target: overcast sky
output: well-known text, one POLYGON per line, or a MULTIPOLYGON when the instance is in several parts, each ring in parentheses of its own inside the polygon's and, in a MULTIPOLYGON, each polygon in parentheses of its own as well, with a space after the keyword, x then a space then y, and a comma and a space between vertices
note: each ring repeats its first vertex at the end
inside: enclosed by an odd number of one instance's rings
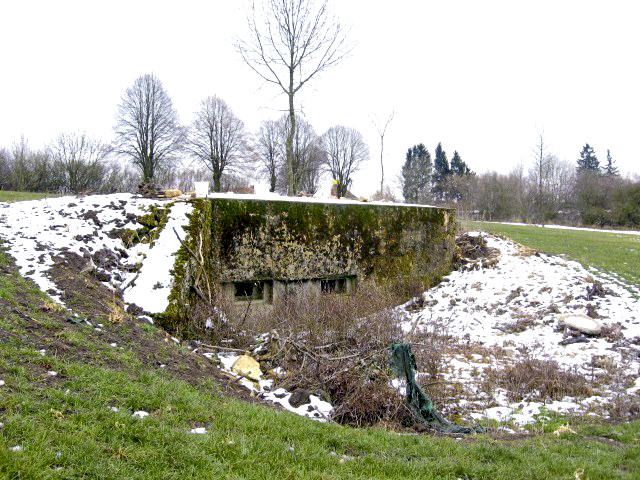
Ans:
MULTIPOLYGON (((423 142, 432 154, 439 141, 450 158, 456 149, 473 170, 507 172, 517 163, 531 164, 531 148, 542 130, 553 154, 574 163, 585 142, 593 146, 602 164, 609 148, 622 173, 640 173, 640 81, 638 7, 634 0, 553 0, 415 1, 329 0, 333 13, 350 29, 349 40, 355 45, 350 57, 300 90, 297 105, 319 135, 332 125, 341 124, 359 129, 370 144, 371 162, 356 179, 353 190, 361 194, 373 194, 380 180, 380 141, 371 119, 383 122, 392 110, 396 112, 385 137, 385 173, 389 180, 396 178, 408 147, 423 142)), ((0 2, 2 65, 0 76, 0 146, 9 147, 24 134, 33 148, 40 148, 59 133, 78 130, 110 142, 117 106, 124 91, 142 74, 155 72, 172 98, 183 123, 189 123, 201 99, 214 94, 222 97, 253 132, 262 119, 279 117, 287 106, 287 99, 243 64, 233 47, 233 37, 246 33, 247 0, 120 1, 7 0, 0 2)))

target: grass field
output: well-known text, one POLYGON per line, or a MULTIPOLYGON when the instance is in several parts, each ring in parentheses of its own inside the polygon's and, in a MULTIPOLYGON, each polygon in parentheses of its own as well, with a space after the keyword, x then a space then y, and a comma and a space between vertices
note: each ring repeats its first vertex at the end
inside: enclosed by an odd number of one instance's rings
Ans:
POLYGON ((56 194, 46 193, 24 192, 6 191, 0 190, 0 202, 6 202, 10 203, 19 201, 34 200, 39 200, 39 199, 55 197, 60 195, 56 194))
POLYGON ((521 226, 482 222, 464 222, 463 227, 467 230, 485 230, 490 232, 502 234, 522 244, 545 253, 562 255, 579 262, 586 267, 591 266, 617 275, 626 282, 640 286, 640 235, 609 233, 593 231, 552 228, 545 228, 537 226, 521 226))
MULTIPOLYGON (((0 479, 181 479, 185 478, 238 479, 528 479, 638 479, 640 470, 640 421, 614 425, 598 423, 571 424, 573 432, 553 433, 568 420, 554 415, 539 421, 532 429, 533 435, 515 437, 498 433, 461 438, 393 433, 381 428, 361 430, 317 422, 227 396, 223 387, 209 380, 187 381, 181 375, 184 365, 173 365, 173 370, 159 368, 152 358, 139 355, 140 343, 152 344, 161 354, 188 359, 191 354, 183 347, 173 343, 158 328, 144 323, 143 328, 129 320, 112 326, 106 317, 91 318, 94 324, 104 323, 104 332, 98 332, 90 325, 67 322, 62 314, 54 314, 44 294, 17 273, 6 255, 0 252, 0 378, 4 383, 0 388, 0 479), (150 413, 144 420, 131 415, 140 409, 150 413), (193 427, 206 427, 207 434, 190 434, 193 427), (117 332, 117 347, 111 346, 117 332), (127 339, 132 331, 138 336, 127 339)), ((543 246, 561 241, 543 239, 548 229, 541 232, 543 246)), ((583 258, 590 262, 592 249, 587 248, 583 258)), ((567 245, 567 253, 579 247, 567 245)))

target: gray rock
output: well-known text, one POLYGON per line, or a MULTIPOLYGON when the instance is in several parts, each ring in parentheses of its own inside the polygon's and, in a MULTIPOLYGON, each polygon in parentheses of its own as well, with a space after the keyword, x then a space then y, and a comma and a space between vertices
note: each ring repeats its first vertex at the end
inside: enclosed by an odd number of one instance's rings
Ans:
POLYGON ((297 408, 301 406, 310 402, 310 394, 307 390, 301 389, 297 389, 290 395, 289 402, 292 407, 297 408))

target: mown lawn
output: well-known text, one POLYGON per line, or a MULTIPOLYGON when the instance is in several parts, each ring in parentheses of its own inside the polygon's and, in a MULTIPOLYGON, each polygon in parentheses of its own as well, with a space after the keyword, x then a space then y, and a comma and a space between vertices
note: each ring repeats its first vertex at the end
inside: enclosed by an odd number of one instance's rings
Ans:
POLYGON ((55 197, 60 195, 56 194, 46 193, 24 192, 6 191, 0 190, 0 202, 6 202, 10 203, 19 201, 34 200, 39 200, 39 199, 55 197))
POLYGON ((502 234, 522 244, 546 253, 562 255, 579 262, 586 267, 591 266, 618 275, 627 282, 640 287, 640 235, 611 233, 579 230, 571 230, 533 226, 520 226, 483 222, 464 222, 463 227, 467 230, 485 230, 490 232, 502 234))
MULTIPOLYGON (((615 425, 599 423, 570 425, 576 433, 553 434, 566 419, 541 420, 533 429, 535 435, 514 437, 496 433, 455 438, 420 434, 398 434, 379 427, 361 430, 330 424, 322 424, 277 410, 226 397, 223 387, 208 381, 193 384, 134 355, 135 345, 118 340, 119 347, 113 347, 91 326, 66 322, 45 309, 46 298, 33 284, 20 277, 5 255, 0 252, 0 378, 4 383, 0 388, 0 479, 185 479, 467 479, 637 479, 640 468, 640 421, 615 425), (133 417, 131 413, 142 410, 150 414, 144 419, 133 417), (206 427, 206 434, 189 433, 193 427, 206 427)), ((151 325, 143 330, 158 338, 158 349, 185 348, 168 341, 151 325)), ((115 330, 104 318, 93 318, 93 323, 104 322, 106 331, 115 330)))

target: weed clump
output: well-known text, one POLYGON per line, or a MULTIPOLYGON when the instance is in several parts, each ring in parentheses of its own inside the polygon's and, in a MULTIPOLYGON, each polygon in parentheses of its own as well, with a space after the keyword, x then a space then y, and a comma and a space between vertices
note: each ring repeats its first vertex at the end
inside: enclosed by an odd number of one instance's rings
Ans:
POLYGON ((560 400, 566 396, 577 397, 586 397, 592 395, 592 389, 587 378, 583 375, 563 369, 558 363, 552 360, 534 358, 528 356, 500 370, 492 370, 489 374, 493 383, 507 391, 507 398, 513 402, 525 400, 560 400))

